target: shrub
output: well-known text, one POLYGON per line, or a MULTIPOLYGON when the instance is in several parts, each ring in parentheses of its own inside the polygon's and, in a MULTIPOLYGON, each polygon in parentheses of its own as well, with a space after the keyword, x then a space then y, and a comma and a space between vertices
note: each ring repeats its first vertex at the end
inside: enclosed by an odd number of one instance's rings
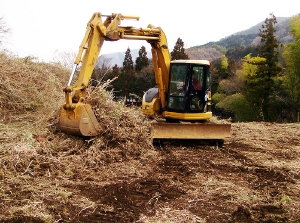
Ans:
POLYGON ((239 122, 248 121, 252 121, 255 119, 255 115, 256 113, 252 108, 243 95, 239 93, 238 93, 228 96, 223 100, 217 103, 216 106, 218 109, 222 109, 230 111, 234 113, 235 115, 234 121, 239 122))
POLYGON ((216 104, 220 102, 226 98, 226 94, 220 93, 215 93, 212 97, 212 101, 216 104))

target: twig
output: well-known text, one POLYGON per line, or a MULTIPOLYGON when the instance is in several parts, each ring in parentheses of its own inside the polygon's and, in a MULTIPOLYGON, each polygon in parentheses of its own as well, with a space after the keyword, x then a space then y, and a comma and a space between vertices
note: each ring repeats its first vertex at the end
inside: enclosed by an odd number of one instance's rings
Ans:
POLYGON ((25 171, 22 173, 22 175, 25 174, 28 170, 33 160, 31 160, 25 171))
POLYGON ((91 205, 89 206, 88 206, 82 209, 77 215, 79 216, 81 213, 82 212, 92 207, 92 205, 91 205))

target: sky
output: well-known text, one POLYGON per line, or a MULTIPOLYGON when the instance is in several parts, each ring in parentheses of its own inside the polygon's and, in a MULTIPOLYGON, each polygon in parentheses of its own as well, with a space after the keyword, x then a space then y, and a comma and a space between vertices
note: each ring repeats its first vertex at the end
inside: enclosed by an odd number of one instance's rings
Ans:
MULTIPOLYGON (((46 62, 52 61, 60 53, 72 53, 76 54, 85 33, 87 23, 95 11, 105 15, 111 15, 111 13, 120 13, 124 15, 133 15, 141 17, 139 21, 129 20, 123 20, 120 26, 146 27, 150 24, 161 27, 165 33, 168 41, 169 49, 172 50, 178 38, 183 40, 185 48, 204 44, 213 41, 217 41, 237 32, 245 30, 265 20, 272 12, 277 17, 292 17, 300 12, 300 0, 253 0, 249 1, 235 0, 189 0, 181 1, 153 0, 149 1, 137 0, 116 0, 112 1, 94 0, 87 0, 81 1, 73 0, 0 0, 0 18, 2 17, 6 25, 11 30, 11 34, 3 42, 3 47, 14 53, 18 57, 32 56, 46 62)), ((146 41, 128 40, 120 40, 116 42, 104 42, 100 54, 119 52, 124 52, 128 49, 140 49, 143 45, 150 51, 150 46, 146 41)))

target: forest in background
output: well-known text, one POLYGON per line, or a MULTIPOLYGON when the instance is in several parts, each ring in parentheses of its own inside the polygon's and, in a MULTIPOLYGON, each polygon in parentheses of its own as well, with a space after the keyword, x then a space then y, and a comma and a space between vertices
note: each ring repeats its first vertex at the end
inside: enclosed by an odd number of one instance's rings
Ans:
MULTIPOLYGON (((299 121, 300 95, 299 91, 300 83, 300 74, 298 66, 300 60, 299 55, 299 28, 300 24, 299 15, 291 18, 279 18, 280 24, 274 14, 270 14, 270 17, 263 22, 245 31, 240 32, 216 42, 212 42, 208 43, 203 46, 197 46, 185 49, 183 40, 179 37, 171 53, 172 60, 177 59, 206 59, 210 60, 212 64, 211 75, 211 89, 213 96, 213 112, 222 118, 230 118, 234 121, 259 121, 292 122, 299 121)), ((94 71, 92 78, 95 80, 104 80, 116 78, 112 84, 116 97, 130 98, 130 101, 140 101, 145 91, 154 86, 155 82, 151 61, 144 47, 142 46, 135 61, 133 61, 130 48, 125 52, 125 56, 122 67, 115 64, 113 67, 107 66, 109 59, 103 61, 94 71)))

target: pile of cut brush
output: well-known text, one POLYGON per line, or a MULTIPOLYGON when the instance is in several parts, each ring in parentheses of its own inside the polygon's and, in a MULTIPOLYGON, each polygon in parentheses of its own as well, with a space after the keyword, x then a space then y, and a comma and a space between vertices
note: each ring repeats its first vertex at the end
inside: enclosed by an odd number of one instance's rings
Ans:
POLYGON ((93 139, 93 145, 104 150, 107 149, 113 149, 117 148, 123 150, 123 153, 134 157, 141 155, 145 149, 151 148, 152 146, 149 130, 149 122, 148 118, 141 114, 141 107, 131 106, 125 106, 125 100, 114 100, 114 96, 113 91, 109 91, 105 90, 110 86, 112 79, 107 81, 95 87, 89 87, 87 90, 86 102, 91 104, 96 118, 103 128, 103 130, 101 134, 93 139))
POLYGON ((1 79, 0 86, 1 91, 0 98, 1 118, 7 123, 15 123, 21 120, 31 128, 32 135, 39 136, 46 138, 50 137, 53 142, 53 137, 64 140, 70 138, 76 141, 82 141, 78 145, 83 143, 86 148, 96 148, 102 151, 110 149, 113 150, 117 149, 122 151, 125 156, 138 156, 146 149, 151 147, 151 141, 149 135, 148 120, 141 113, 141 108, 133 106, 131 107, 125 105, 125 100, 118 101, 114 100, 113 91, 106 91, 114 79, 99 83, 96 87, 88 86, 86 94, 86 102, 92 105, 95 115, 102 126, 103 130, 100 135, 89 139, 67 135, 61 132, 58 125, 60 109, 64 102, 64 94, 62 90, 66 85, 68 79, 69 71, 58 64, 52 64, 35 62, 30 58, 18 58, 9 56, 2 52, 0 55, 1 79))

